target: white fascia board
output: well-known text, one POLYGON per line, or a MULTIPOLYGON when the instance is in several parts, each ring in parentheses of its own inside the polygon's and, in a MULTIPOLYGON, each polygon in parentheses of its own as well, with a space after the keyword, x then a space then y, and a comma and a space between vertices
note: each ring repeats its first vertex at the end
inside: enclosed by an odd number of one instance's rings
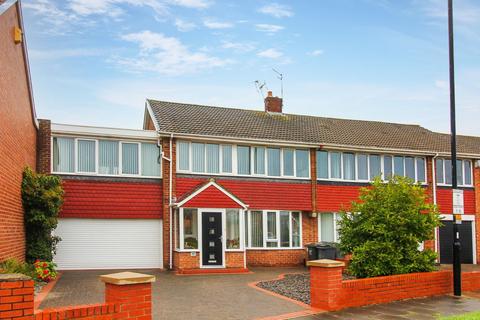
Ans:
POLYGON ((136 139, 149 140, 155 140, 159 137, 156 131, 150 130, 145 130, 125 129, 119 128, 97 127, 89 126, 75 125, 52 123, 51 128, 52 134, 68 135, 77 136, 101 137, 118 138, 136 139))
MULTIPOLYGON (((155 117, 152 109, 150 104, 148 100, 146 100, 145 104, 146 108, 146 112, 147 110, 153 123, 156 131, 159 131, 159 126, 157 122, 156 117, 155 117)), ((146 113, 144 116, 144 128, 146 124, 146 113)))

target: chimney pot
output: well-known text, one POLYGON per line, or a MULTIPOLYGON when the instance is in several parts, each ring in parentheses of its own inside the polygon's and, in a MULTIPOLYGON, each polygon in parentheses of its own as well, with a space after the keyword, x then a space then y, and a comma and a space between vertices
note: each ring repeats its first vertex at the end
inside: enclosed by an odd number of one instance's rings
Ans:
POLYGON ((265 99, 265 112, 267 112, 282 113, 283 101, 283 99, 276 96, 274 98, 272 91, 268 91, 267 96, 265 99))

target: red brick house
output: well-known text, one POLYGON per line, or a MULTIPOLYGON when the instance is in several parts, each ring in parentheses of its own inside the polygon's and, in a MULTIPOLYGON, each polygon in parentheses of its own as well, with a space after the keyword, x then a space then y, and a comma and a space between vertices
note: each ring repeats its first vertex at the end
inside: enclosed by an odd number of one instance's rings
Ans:
POLYGON ((0 2, 0 123, 0 197, 1 201, 0 210, 0 261, 10 258, 24 259, 25 253, 25 236, 23 220, 23 212, 20 188, 24 166, 36 167, 37 123, 32 92, 27 53, 25 40, 22 33, 23 27, 20 4, 16 1, 0 2))
MULTIPOLYGON (((223 269, 237 271, 253 266, 293 265, 303 263, 306 254, 305 245, 312 242, 338 240, 336 225, 338 211, 358 196, 359 188, 368 184, 374 176, 380 176, 386 180, 393 174, 408 176, 424 185, 434 202, 438 204, 447 224, 435 232, 435 239, 424 244, 438 251, 440 262, 449 262, 451 237, 452 201, 448 135, 433 132, 416 125, 324 118, 283 113, 282 99, 269 95, 265 100, 265 111, 204 106, 151 100, 146 101, 143 130, 112 129, 56 124, 42 121, 41 136, 52 145, 44 150, 42 157, 52 159, 47 171, 63 176, 66 198, 57 232, 63 239, 59 245, 56 260, 60 268, 67 269, 152 267, 177 269, 183 271, 191 269, 223 269)), ((458 143, 460 188, 464 190, 465 223, 460 227, 464 249, 463 263, 476 263, 478 258, 476 223, 480 202, 478 188, 480 170, 475 165, 480 156, 480 138, 459 136, 458 143)))

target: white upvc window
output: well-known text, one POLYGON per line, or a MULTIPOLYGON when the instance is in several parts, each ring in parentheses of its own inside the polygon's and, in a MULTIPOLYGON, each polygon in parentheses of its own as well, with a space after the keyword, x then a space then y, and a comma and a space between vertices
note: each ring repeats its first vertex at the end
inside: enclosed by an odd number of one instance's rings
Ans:
POLYGON ((135 141, 126 141, 102 138, 97 139, 91 138, 59 136, 52 136, 52 173, 61 174, 73 174, 105 176, 120 176, 154 178, 159 178, 161 175, 161 150, 155 142, 135 141))
POLYGON ((384 181, 389 180, 392 175, 406 176, 412 179, 416 182, 426 183, 426 161, 425 157, 406 156, 398 155, 388 155, 372 154, 348 152, 331 150, 332 151, 320 150, 316 152, 317 180, 332 180, 354 182, 369 182, 374 180, 374 178, 379 177, 384 181))
POLYGON ((331 212, 325 213, 318 213, 318 240, 324 242, 339 242, 339 233, 338 222, 340 218, 340 214, 331 212))
POLYGON ((252 210, 247 213, 245 222, 247 239, 246 244, 249 249, 297 249, 302 247, 302 231, 301 212, 297 211, 277 210, 252 210))
MULTIPOLYGON (((452 184, 452 164, 451 159, 437 158, 435 162, 435 166, 436 180, 437 184, 443 186, 448 186, 452 184)), ((458 186, 471 187, 473 186, 473 182, 472 175, 473 177, 472 166, 472 160, 457 159, 457 182, 458 186)))
POLYGON ((310 153, 309 149, 257 145, 253 146, 240 144, 236 145, 220 144, 181 140, 177 142, 177 172, 182 173, 194 174, 225 175, 247 176, 281 178, 296 179, 310 179, 310 153))

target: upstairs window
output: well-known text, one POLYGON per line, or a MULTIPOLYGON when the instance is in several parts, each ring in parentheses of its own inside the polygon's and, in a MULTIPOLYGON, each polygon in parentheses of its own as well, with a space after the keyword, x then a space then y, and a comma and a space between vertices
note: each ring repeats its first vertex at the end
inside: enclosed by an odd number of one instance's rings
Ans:
POLYGON ((78 165, 78 172, 94 173, 96 170, 96 158, 95 154, 96 142, 93 140, 85 140, 77 139, 78 149, 77 157, 78 165))
POLYGON ((245 175, 250 175, 250 147, 246 146, 237 146, 237 162, 238 174, 245 175))
POLYGON ((274 148, 268 148, 267 151, 268 171, 268 175, 271 176, 279 176, 281 175, 280 166, 280 149, 274 148))
POLYGON ((99 140, 99 173, 109 175, 115 175, 119 174, 119 141, 103 140, 99 140))
MULTIPOLYGON (((437 158, 435 162, 436 182, 440 185, 452 185, 452 163, 450 159, 445 159, 437 158)), ((457 160, 457 184, 460 186, 472 186, 472 162, 469 160, 457 160)))
POLYGON ((254 156, 254 174, 259 175, 264 175, 265 173, 265 148, 263 147, 255 147, 253 148, 254 156))
POLYGON ((75 146, 73 138, 67 138, 55 137, 53 140, 53 172, 62 172, 69 173, 74 172, 75 168, 75 146))
MULTIPOLYGON (((299 177, 303 177, 307 178, 310 176, 309 169, 309 150, 307 150, 297 149, 296 151, 295 149, 296 161, 296 176, 299 177)), ((284 175, 288 175, 286 174, 284 173, 284 175)), ((284 151, 286 150, 285 148, 284 151)))
POLYGON ((136 143, 122 143, 122 173, 125 174, 135 175, 139 174, 139 151, 138 153, 139 145, 136 143))

